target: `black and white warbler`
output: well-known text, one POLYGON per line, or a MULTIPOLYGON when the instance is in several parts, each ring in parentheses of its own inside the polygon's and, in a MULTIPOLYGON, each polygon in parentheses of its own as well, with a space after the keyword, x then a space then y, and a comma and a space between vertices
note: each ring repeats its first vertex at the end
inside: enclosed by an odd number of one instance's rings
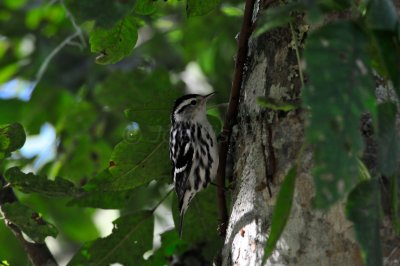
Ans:
POLYGON ((171 115, 170 146, 170 158, 172 162, 173 181, 178 198, 180 215, 179 234, 181 237, 182 233, 183 217, 187 209, 190 202, 197 193, 206 187, 216 175, 219 160, 218 155, 218 147, 215 134, 206 116, 206 102, 214 93, 203 96, 196 94, 189 94, 181 97, 176 100, 171 115))

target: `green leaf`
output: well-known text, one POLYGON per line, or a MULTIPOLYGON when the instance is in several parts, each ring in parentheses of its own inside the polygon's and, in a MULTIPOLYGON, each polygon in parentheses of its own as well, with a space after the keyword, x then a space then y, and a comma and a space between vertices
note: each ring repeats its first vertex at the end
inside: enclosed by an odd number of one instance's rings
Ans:
POLYGON ((220 0, 204 0, 200 1, 196 0, 187 0, 186 12, 188 17, 199 16, 205 15, 211 11, 219 4, 220 0))
MULTIPOLYGON (((182 240, 188 243, 194 244, 195 243, 202 243, 204 247, 203 251, 205 258, 211 260, 215 256, 218 249, 223 243, 217 232, 217 228, 219 224, 218 219, 218 210, 216 200, 216 187, 211 185, 204 190, 196 194, 194 198, 191 202, 183 220, 182 240)), ((177 232, 177 226, 179 223, 179 214, 177 198, 175 194, 172 208, 177 232)))
POLYGON ((390 180, 391 198, 392 219, 393 220, 394 228, 398 235, 399 233, 400 235, 400 203, 399 205, 400 199, 400 174, 396 174, 398 175, 393 175, 390 180))
POLYGON ((244 12, 244 10, 238 7, 224 4, 221 8, 221 12, 227 16, 232 17, 242 17, 244 12))
POLYGON ((149 265, 168 265, 169 263, 168 259, 178 252, 177 251, 185 246, 184 243, 179 237, 178 233, 174 230, 171 230, 166 232, 161 235, 161 247, 155 251, 153 255, 149 258, 149 265))
POLYGON ((5 0, 4 2, 5 6, 11 9, 15 10, 19 9, 26 4, 27 0, 5 0))
POLYGON ((115 24, 112 28, 108 28, 96 27, 90 34, 90 40, 91 51, 94 53, 99 53, 99 55, 96 59, 96 63, 101 64, 113 64, 121 60, 130 54, 135 46, 138 38, 138 35, 136 23, 136 18, 131 15, 129 15, 115 24))
POLYGON ((34 241, 37 243, 44 243, 44 241, 47 236, 51 236, 56 237, 58 232, 55 226, 45 221, 42 217, 26 206, 16 202, 12 203, 5 203, 1 208, 5 218, 10 222, 16 225, 22 231, 26 234, 34 241))
POLYGON ((264 252, 264 262, 272 253, 284 229, 290 214, 293 198, 295 185, 296 175, 296 168, 292 167, 282 183, 279 193, 277 197, 276 203, 272 217, 271 222, 271 229, 266 245, 264 252))
POLYGON ((139 188, 131 190, 115 191, 89 191, 85 192, 68 202, 67 206, 71 206, 88 207, 106 209, 121 209, 125 206, 126 202, 134 192, 139 188))
POLYGON ((20 68, 20 64, 18 63, 13 63, 2 67, 0 70, 0 84, 2 84, 12 79, 16 74, 20 68))
POLYGON ((125 265, 143 265, 145 262, 143 258, 143 254, 152 248, 153 232, 153 227, 154 219, 151 211, 145 211, 121 217, 114 222, 114 228, 112 234, 106 237, 85 244, 67 265, 109 265, 115 263, 119 263, 125 265))
POLYGON ((374 62, 378 64, 377 70, 381 72, 380 74, 386 78, 391 80, 398 97, 400 96, 400 63, 399 65, 400 57, 400 45, 398 41, 396 41, 396 34, 393 32, 378 30, 374 30, 371 34, 374 46, 373 51, 372 59, 374 59, 374 62))
POLYGON ((158 1, 150 0, 136 0, 136 2, 134 8, 134 12, 140 15, 149 15, 155 12, 156 10, 158 1))
POLYGON ((345 196, 359 182, 359 169, 357 159, 361 154, 363 146, 359 130, 359 120, 362 113, 369 110, 375 118, 375 105, 374 86, 371 75, 371 71, 367 63, 365 50, 368 42, 362 31, 353 22, 340 22, 324 26, 311 33, 307 41, 304 53, 307 69, 310 79, 309 85, 305 87, 302 93, 305 105, 311 107, 310 123, 306 131, 306 139, 314 146, 314 156, 315 164, 313 172, 316 190, 315 205, 320 208, 327 208, 345 196))
MULTIPOLYGON (((123 209, 130 212, 130 213, 142 210, 152 210, 165 195, 165 184, 161 182, 154 183, 139 186, 133 189, 113 191, 107 191, 101 190, 102 185, 99 181, 96 186, 93 181, 90 185, 91 189, 86 191, 68 203, 69 206, 76 206, 97 208, 106 209, 123 209)), ((111 173, 109 178, 112 178, 111 173)))
POLYGON ((66 3, 69 10, 80 23, 93 20, 96 21, 96 25, 100 27, 110 27, 116 23, 119 20, 129 14, 133 7, 136 1, 134 0, 114 1, 92 0, 67 0, 66 3))
POLYGON ((353 222, 356 236, 361 248, 361 254, 364 261, 365 265, 378 266, 383 264, 379 232, 380 221, 379 217, 380 211, 380 200, 379 185, 376 180, 369 180, 359 183, 357 186, 349 195, 346 207, 346 214, 348 219, 353 222))
POLYGON ((109 170, 112 176, 108 181, 101 183, 96 187, 100 190, 108 191, 119 190, 125 190, 134 188, 150 182, 151 180, 158 179, 165 176, 170 175, 170 164, 168 154, 168 142, 162 138, 162 134, 158 136, 147 134, 132 143, 128 141, 123 141, 116 145, 110 159, 110 165, 109 170))
POLYGON ((256 99, 256 103, 260 106, 269 109, 277 111, 281 111, 288 112, 292 110, 296 109, 300 107, 300 105, 295 103, 291 103, 279 102, 274 99, 263 97, 259 97, 256 99))
POLYGON ((45 196, 52 197, 66 197, 75 195, 80 191, 75 187, 73 183, 65 179, 58 177, 53 181, 48 179, 44 176, 36 175, 32 173, 25 174, 17 167, 12 167, 5 172, 5 178, 11 186, 20 190, 25 193, 39 193, 45 196))
POLYGON ((400 148, 399 137, 396 126, 396 121, 397 105, 391 102, 387 102, 378 105, 378 161, 379 171, 384 175, 389 177, 395 175, 398 171, 398 164, 400 153, 400 148))
MULTIPOLYGON (((171 83, 169 73, 162 69, 160 70, 155 70, 149 74, 142 71, 135 71, 131 73, 114 72, 100 85, 95 89, 95 96, 101 104, 116 112, 120 112, 124 111, 126 118, 130 121, 139 123, 142 130, 144 125, 153 126, 168 126, 170 122, 170 113, 174 102, 180 95, 178 90, 174 89, 171 83)), ((170 130, 166 128, 164 130, 170 130)))
POLYGON ((21 124, 17 123, 12 123, 14 124, 11 124, 0 126, 0 160, 8 156, 10 152, 12 152, 20 148, 24 145, 26 138, 25 132, 21 124))
POLYGON ((399 206, 400 196, 400 179, 398 161, 399 161, 400 151, 399 135, 396 126, 396 119, 397 107, 396 103, 390 102, 378 104, 378 157, 378 168, 380 172, 390 180, 390 186, 392 217, 395 230, 400 233, 400 210, 399 206))
POLYGON ((368 0, 366 18, 366 22, 369 28, 379 30, 383 30, 394 31, 396 27, 398 21, 398 17, 396 13, 396 8, 391 0, 368 0))

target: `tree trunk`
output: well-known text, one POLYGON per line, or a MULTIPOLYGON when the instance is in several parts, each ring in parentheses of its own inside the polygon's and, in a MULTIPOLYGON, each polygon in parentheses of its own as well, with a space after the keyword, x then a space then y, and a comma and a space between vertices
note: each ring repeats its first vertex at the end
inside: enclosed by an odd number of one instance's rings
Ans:
MULTIPOLYGON (((299 68, 290 29, 290 27, 276 29, 250 40, 247 67, 242 86, 238 117, 232 138, 231 151, 235 161, 234 176, 236 183, 232 202, 233 204, 223 251, 223 265, 260 265, 264 254, 264 249, 270 228, 271 217, 280 185, 300 153, 292 210, 287 224, 274 252, 265 265, 363 265, 358 245, 355 240, 352 225, 345 217, 343 202, 336 205, 326 212, 313 209, 312 204, 313 193, 312 168, 312 153, 307 147, 303 148, 306 112, 302 110, 295 110, 287 112, 264 109, 256 104, 256 98, 262 96, 286 102, 299 100, 301 86, 298 72, 299 68), (273 197, 269 196, 268 179, 272 179, 270 186, 273 197)), ((299 17, 293 26, 300 32, 307 27, 299 17)))

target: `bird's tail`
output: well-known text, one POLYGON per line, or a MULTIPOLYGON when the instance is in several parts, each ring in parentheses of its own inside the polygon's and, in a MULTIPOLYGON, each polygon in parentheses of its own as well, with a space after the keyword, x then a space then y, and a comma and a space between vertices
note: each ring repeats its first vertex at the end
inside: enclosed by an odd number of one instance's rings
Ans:
POLYGON ((179 226, 178 231, 179 229, 179 235, 180 239, 182 238, 183 222, 184 217, 184 213, 181 213, 180 216, 179 226))

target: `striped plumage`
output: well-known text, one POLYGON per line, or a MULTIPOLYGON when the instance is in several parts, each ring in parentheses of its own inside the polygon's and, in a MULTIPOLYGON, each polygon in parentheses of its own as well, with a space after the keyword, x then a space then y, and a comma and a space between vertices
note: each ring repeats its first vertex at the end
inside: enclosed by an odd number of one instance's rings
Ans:
POLYGON ((179 234, 182 234, 183 217, 187 209, 190 202, 196 194, 207 186, 216 175, 218 164, 218 152, 215 134, 206 117, 206 103, 208 98, 214 93, 204 96, 196 94, 189 94, 177 99, 173 108, 171 115, 170 146, 170 157, 173 167, 172 171, 175 188, 178 198, 180 215, 179 234))

